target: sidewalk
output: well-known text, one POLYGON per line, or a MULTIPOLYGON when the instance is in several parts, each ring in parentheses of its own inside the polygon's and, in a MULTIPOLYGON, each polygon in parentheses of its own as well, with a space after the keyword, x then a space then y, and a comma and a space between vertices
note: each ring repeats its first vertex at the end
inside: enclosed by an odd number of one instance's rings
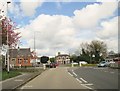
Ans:
POLYGON ((1 81, 0 84, 2 84, 2 89, 5 90, 10 90, 8 91, 13 90, 21 86, 22 85, 23 85, 34 78, 42 73, 44 71, 38 71, 40 72, 28 73, 23 73, 23 74, 13 78, 8 79, 4 81, 1 81))

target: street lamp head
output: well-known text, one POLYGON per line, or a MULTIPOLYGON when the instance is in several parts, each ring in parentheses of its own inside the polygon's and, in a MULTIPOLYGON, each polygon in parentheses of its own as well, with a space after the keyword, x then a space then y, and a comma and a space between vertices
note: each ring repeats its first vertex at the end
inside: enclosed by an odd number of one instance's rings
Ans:
POLYGON ((12 3, 9 1, 7 1, 7 4, 12 3))

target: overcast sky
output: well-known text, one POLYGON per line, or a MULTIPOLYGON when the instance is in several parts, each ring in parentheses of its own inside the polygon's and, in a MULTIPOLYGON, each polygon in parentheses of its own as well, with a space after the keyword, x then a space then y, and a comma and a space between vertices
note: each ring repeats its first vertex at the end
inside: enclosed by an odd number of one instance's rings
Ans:
MULTIPOLYGON (((17 31, 21 32, 21 36, 22 36, 20 40, 21 42, 20 47, 23 48, 31 47, 29 48, 33 49, 34 47, 34 33, 35 35, 35 45, 38 56, 46 55, 51 56, 55 56, 57 52, 66 53, 73 53, 79 48, 81 43, 89 42, 93 40, 99 40, 103 41, 107 44, 108 48, 108 51, 112 50, 116 52, 117 52, 118 48, 118 12, 117 14, 118 5, 117 1, 111 0, 108 1, 110 2, 92 2, 96 0, 91 0, 91 2, 82 2, 74 2, 71 0, 68 1, 70 2, 65 2, 62 0, 63 2, 60 2, 60 0, 57 0, 57 2, 47 2, 44 0, 29 0, 29 2, 24 0, 17 0, 17 2, 10 0, 13 2, 8 6, 9 8, 9 12, 8 14, 11 19, 17 24, 20 29, 15 31, 17 31)), ((4 8, 3 5, 1 4, 2 8, 4 8)))

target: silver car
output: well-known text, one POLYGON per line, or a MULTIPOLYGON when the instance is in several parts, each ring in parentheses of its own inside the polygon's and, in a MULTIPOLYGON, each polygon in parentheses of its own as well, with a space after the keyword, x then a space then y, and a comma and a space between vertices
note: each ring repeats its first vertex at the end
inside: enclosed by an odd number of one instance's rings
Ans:
POLYGON ((98 65, 98 67, 105 67, 109 66, 109 62, 103 61, 101 61, 98 65))

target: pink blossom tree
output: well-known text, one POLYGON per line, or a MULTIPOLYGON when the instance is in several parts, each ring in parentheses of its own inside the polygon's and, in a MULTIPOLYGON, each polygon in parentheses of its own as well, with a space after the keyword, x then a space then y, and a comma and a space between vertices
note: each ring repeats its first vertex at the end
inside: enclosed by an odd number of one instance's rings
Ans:
POLYGON ((14 22, 13 23, 11 19, 5 18, 1 20, 0 23, 0 30, 3 30, 1 31, 0 32, 0 36, 2 36, 2 44, 8 45, 7 44, 7 32, 8 34, 8 44, 10 48, 15 47, 16 47, 19 40, 21 36, 20 37, 20 32, 16 32, 14 31, 18 28, 16 28, 16 24, 14 22))

